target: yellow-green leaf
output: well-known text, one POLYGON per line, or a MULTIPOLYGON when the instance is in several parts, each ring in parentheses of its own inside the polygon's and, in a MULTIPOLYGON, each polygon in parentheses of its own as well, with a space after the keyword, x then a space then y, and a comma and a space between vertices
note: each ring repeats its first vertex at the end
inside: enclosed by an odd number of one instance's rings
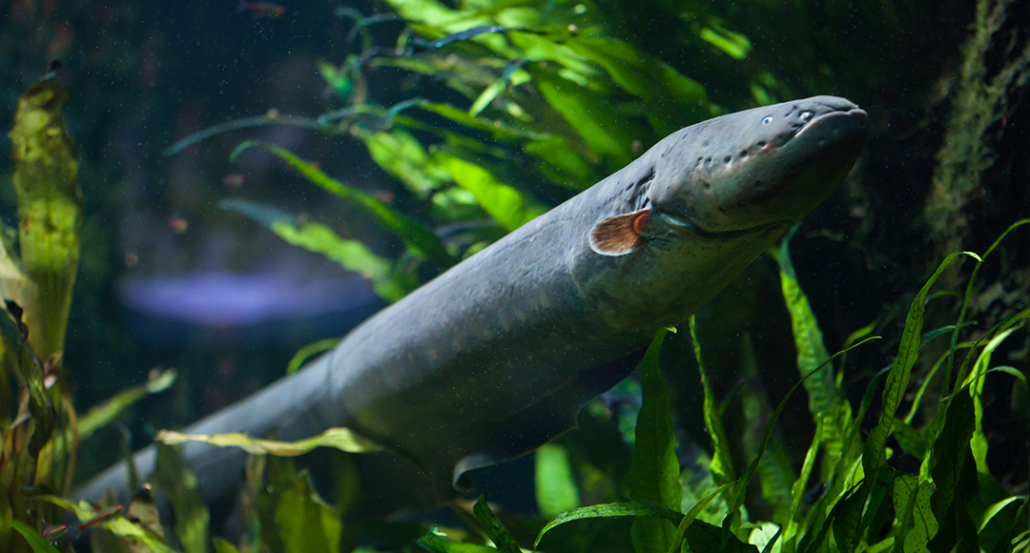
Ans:
POLYGON ((541 447, 535 454, 535 481, 536 499, 541 515, 548 517, 552 517, 564 512, 573 510, 580 506, 579 492, 568 453, 564 447, 550 442, 541 447))
POLYGON ((480 206, 506 230, 510 232, 536 217, 543 211, 516 189, 498 182, 490 172, 480 166, 458 158, 440 155, 441 164, 447 168, 456 182, 463 188, 472 192, 480 206))
POLYGON ((44 332, 42 336, 28 336, 33 349, 42 358, 63 350, 66 327, 80 254, 79 235, 82 219, 82 199, 77 180, 77 163, 74 145, 63 118, 61 108, 68 95, 56 81, 47 79, 36 83, 20 98, 10 134, 15 171, 12 180, 18 200, 20 255, 25 272, 38 287, 41 313, 29 317, 41 315, 44 332))
POLYGON ((367 453, 385 451, 384 447, 345 428, 331 428, 316 436, 293 442, 289 442, 252 438, 241 433, 230 433, 214 435, 197 434, 191 435, 162 429, 154 439, 165 444, 173 445, 191 441, 200 441, 220 447, 238 447, 254 455, 296 456, 304 454, 318 447, 329 447, 351 453, 367 453))

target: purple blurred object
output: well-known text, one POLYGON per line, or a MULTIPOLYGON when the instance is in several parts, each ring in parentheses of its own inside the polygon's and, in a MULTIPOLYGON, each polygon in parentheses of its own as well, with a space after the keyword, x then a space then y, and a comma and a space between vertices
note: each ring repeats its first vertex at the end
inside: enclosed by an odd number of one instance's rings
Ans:
POLYGON ((252 275, 223 272, 210 272, 177 277, 161 276, 125 278, 119 285, 119 296, 122 303, 134 311, 151 316, 217 328, 250 326, 268 322, 302 319, 365 307, 380 301, 367 281, 357 276, 330 280, 303 282, 277 275, 257 274, 252 275))

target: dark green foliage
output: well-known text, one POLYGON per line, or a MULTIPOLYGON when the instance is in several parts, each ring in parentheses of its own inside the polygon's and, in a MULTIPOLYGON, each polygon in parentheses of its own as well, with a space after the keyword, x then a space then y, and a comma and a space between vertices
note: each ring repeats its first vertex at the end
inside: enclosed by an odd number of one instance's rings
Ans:
MULTIPOLYGON (((633 457, 631 483, 632 499, 639 502, 650 501, 661 507, 673 510, 681 509, 682 491, 679 485, 679 464, 676 454, 676 443, 672 421, 669 395, 658 366, 658 356, 665 333, 664 329, 657 333, 641 363, 641 385, 643 393, 643 401, 637 421, 633 457)), ((675 527, 667 521, 650 517, 637 517, 634 522, 632 532, 634 547, 638 553, 661 553, 671 548, 675 538, 675 527)))

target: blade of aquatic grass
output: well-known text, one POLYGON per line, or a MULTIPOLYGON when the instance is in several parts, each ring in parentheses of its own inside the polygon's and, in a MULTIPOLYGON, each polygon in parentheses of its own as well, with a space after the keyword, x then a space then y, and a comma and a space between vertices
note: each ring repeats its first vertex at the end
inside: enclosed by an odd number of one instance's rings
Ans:
POLYGON ((730 482, 720 486, 706 496, 689 510, 682 518, 677 526, 675 536, 666 553, 677 553, 681 548, 687 532, 698 516, 704 509, 707 505, 726 489, 735 484, 735 482, 730 482))
MULTIPOLYGON (((844 345, 845 349, 855 342, 871 334, 879 323, 875 320, 867 325, 851 333, 845 341, 844 345)), ((837 372, 836 385, 838 389, 842 389, 842 383, 844 371, 846 365, 847 357, 846 355, 841 357, 839 365, 839 369, 837 372)))
POLYGON ((426 226, 400 213, 374 197, 334 179, 319 169, 304 161, 288 150, 277 146, 257 141, 248 141, 239 145, 231 154, 230 158, 232 162, 244 151, 251 148, 261 148, 275 155, 290 165, 310 181, 327 191, 365 210, 379 224, 399 238, 406 246, 420 256, 432 262, 443 270, 454 264, 454 259, 447 251, 442 241, 426 226))
POLYGON ((540 514, 546 517, 553 517, 561 513, 573 510, 580 506, 580 497, 568 451, 562 446, 552 443, 547 443, 535 452, 535 495, 540 514))
POLYGON ((646 114, 653 129, 661 136, 668 135, 683 127, 685 122, 698 121, 714 114, 707 100, 705 89, 698 83, 679 73, 675 69, 659 60, 636 49, 627 43, 595 35, 579 35, 568 40, 567 44, 573 52, 600 65, 622 89, 640 98, 647 105, 662 105, 661 110, 646 110, 646 114))
POLYGON ((10 526, 22 536, 35 553, 60 553, 58 549, 49 543, 46 538, 35 529, 22 522, 16 520, 10 522, 10 526))
POLYGON ((514 538, 492 511, 486 501, 485 496, 481 495, 473 507, 473 513, 488 535, 493 542, 502 553, 522 553, 514 538))
POLYGON ((158 448, 156 469, 151 479, 164 493, 171 504, 175 517, 175 531, 181 545, 186 553, 206 553, 209 530, 210 514, 206 503, 199 490, 197 477, 184 463, 179 453, 174 447, 158 443, 158 448))
POLYGON ((970 444, 978 472, 985 474, 991 474, 987 463, 987 455, 988 443, 983 428, 983 419, 984 411, 982 398, 986 381, 986 375, 989 371, 992 353, 1012 334, 1023 325, 1017 325, 998 332, 987 342, 973 366, 972 371, 962 384, 969 387, 972 398, 975 422, 973 434, 970 444))
MULTIPOLYGON (((822 333, 808 299, 800 285, 789 252, 789 241, 797 226, 782 241, 774 256, 779 265, 782 293, 792 321, 792 328, 797 354, 797 366, 800 374, 808 374, 814 367, 823 363, 829 356, 824 343, 822 333)), ((839 386, 832 370, 818 372, 812 379, 806 379, 805 388, 808 394, 809 409, 817 426, 817 432, 822 433, 821 442, 826 454, 821 469, 822 474, 828 473, 841 454, 844 439, 851 421, 851 409, 839 386)))
POLYGON ((732 494, 728 512, 723 522, 722 529, 722 541, 724 545, 737 538, 733 535, 734 520, 744 501, 747 487, 755 473, 766 449, 774 427, 780 414, 795 391, 804 384, 805 380, 823 368, 829 365, 834 360, 846 352, 861 346, 868 342, 880 339, 879 335, 865 339, 831 356, 822 364, 815 368, 800 379, 789 389, 776 408, 766 425, 757 456, 752 460, 744 477, 738 480, 732 494))
POLYGON ((217 135, 227 132, 240 129, 275 125, 290 126, 313 130, 330 130, 320 119, 313 119, 302 116, 283 114, 272 108, 265 115, 246 117, 215 125, 189 135, 177 141, 164 150, 164 156, 170 157, 184 150, 190 146, 217 135))
MULTIPOLYGON (((534 543, 534 547, 539 546, 542 538, 549 530, 572 521, 591 518, 646 517, 660 519, 677 526, 683 523, 685 515, 679 512, 656 504, 650 501, 635 501, 631 502, 602 504, 579 508, 555 517, 540 531, 534 543)), ((757 552, 757 548, 743 543, 734 536, 725 548, 720 549, 721 539, 719 527, 695 519, 693 522, 685 527, 685 535, 688 543, 693 551, 757 552)), ((709 494, 710 501, 719 495, 718 490, 709 494)), ((704 505, 700 503, 695 516, 703 510, 704 505)))
POLYGON ((314 342, 303 347, 296 352, 288 364, 286 375, 291 375, 298 371, 308 359, 313 356, 329 350, 335 347, 340 343, 341 338, 329 338, 314 342))
POLYGON ((239 551, 234 545, 223 538, 219 537, 214 537, 212 541, 214 548, 215 553, 239 553, 239 551))
POLYGON ((258 203, 235 198, 222 200, 219 204, 220 209, 236 212, 264 225, 287 243, 321 255, 341 265, 344 269, 358 273, 370 281, 376 294, 391 303, 399 300, 418 286, 418 277, 411 271, 405 271, 402 262, 392 262, 373 253, 361 241, 343 239, 330 228, 315 221, 300 222, 297 217, 273 207, 258 203))
POLYGON ((700 38, 714 47, 738 61, 747 57, 752 47, 750 40, 744 35, 730 31, 721 27, 721 25, 716 24, 711 27, 704 27, 700 29, 699 34, 700 38))
POLYGON ((531 140, 541 140, 549 138, 550 134, 534 130, 517 128, 499 121, 476 117, 450 104, 431 102, 422 100, 416 106, 421 109, 443 117, 470 129, 486 133, 496 140, 510 142, 526 139, 531 140))
POLYGON ((289 442, 252 438, 241 433, 229 433, 213 435, 197 434, 192 435, 166 430, 159 431, 154 440, 170 445, 175 445, 190 441, 198 441, 221 447, 238 447, 253 455, 296 456, 307 453, 318 447, 328 447, 351 453, 368 453, 386 451, 385 447, 359 435, 346 428, 339 427, 329 429, 319 435, 293 442, 289 442))
POLYGON ((475 544, 450 542, 431 532, 421 538, 418 543, 426 549, 435 553, 494 553, 498 551, 496 548, 475 544))
MULTIPOLYGON (((669 392, 662 378, 658 362, 661 346, 667 331, 661 328, 655 335, 641 362, 641 384, 643 395, 642 404, 637 421, 631 471, 631 498, 635 501, 651 501, 664 508, 677 509, 681 506, 682 492, 679 483, 680 466, 677 456, 669 392)), ((676 529, 669 521, 639 516, 634 521, 631 531, 632 540, 636 553, 665 553, 674 542, 676 529)))
MULTIPOLYGON (((80 442, 89 438, 99 429, 111 423, 114 419, 137 401, 147 396, 165 391, 173 384, 177 377, 177 373, 173 368, 155 374, 145 383, 122 391, 78 418, 77 427, 80 442)), ((71 439, 70 435, 67 439, 71 439)))
POLYGON ((538 546, 544 535, 552 529, 563 524, 577 520, 593 518, 634 517, 647 517, 666 520, 674 524, 679 524, 684 515, 676 510, 661 506, 652 501, 633 501, 629 502, 600 504, 583 507, 563 513, 553 518, 540 530, 534 543, 534 547, 538 546))
POLYGON ((733 468, 729 445, 722 422, 722 411, 713 389, 703 361, 700 342, 697 336, 695 317, 691 316, 688 320, 693 350, 698 367, 704 395, 703 411, 705 424, 712 443, 712 460, 710 466, 715 482, 720 486, 731 482, 736 479, 733 468))
POLYGON ((506 230, 511 232, 528 222, 545 211, 530 198, 513 187, 502 184, 487 170, 480 166, 458 158, 441 154, 436 157, 441 166, 445 167, 458 185, 472 193, 480 206, 506 230))
POLYGON ((870 433, 864 445, 863 464, 866 476, 871 475, 885 463, 883 452, 887 438, 890 434, 896 412, 902 400, 908 385, 912 368, 917 362, 925 307, 925 299, 929 290, 946 267, 958 256, 965 255, 980 260, 979 256, 970 252, 958 252, 947 256, 913 299, 906 321, 897 356, 889 373, 883 394, 880 420, 870 433))
POLYGON ((450 174, 438 164, 430 162, 430 157, 420 142, 408 132, 402 129, 395 128, 390 130, 372 133, 363 132, 355 134, 366 145, 373 160, 385 171, 399 180, 420 199, 425 199, 434 191, 452 180, 450 174))
MULTIPOLYGON (((955 330, 952 335, 952 341, 951 345, 952 355, 949 359, 942 383, 942 390, 948 391, 952 385, 950 380, 954 361, 954 351, 958 343, 958 334, 964 323, 967 310, 972 298, 976 276, 985 259, 989 256, 1012 231, 1021 226, 1030 224, 1030 217, 1018 221, 1009 226, 991 245, 982 256, 975 256, 977 261, 968 280, 955 330)), ((966 375, 960 373, 955 381, 954 388, 958 388, 966 375)))
POLYGON ((975 418, 973 402, 969 393, 963 393, 964 388, 957 392, 947 406, 946 421, 933 446, 932 456, 936 462, 930 473, 936 490, 930 499, 933 515, 939 525, 939 530, 927 545, 931 552, 951 550, 954 545, 962 542, 964 550, 979 551, 978 538, 975 525, 969 513, 968 506, 975 497, 979 489, 975 458, 971 445, 975 427, 975 418))
POLYGON ((514 87, 524 83, 530 80, 529 74, 520 69, 528 60, 512 60, 506 68, 501 77, 484 89, 476 99, 468 110, 468 114, 474 117, 478 115, 508 88, 509 84, 514 87))
MULTIPOLYGON (((932 381, 944 364, 953 353, 949 351, 943 353, 933 365, 930 370, 923 379, 910 407, 909 412, 902 420, 906 423, 910 424, 917 414, 922 403, 923 398, 932 381)), ((971 348, 973 344, 964 342, 957 345, 954 351, 971 348)))
POLYGON ((610 111, 603 98, 581 85, 535 66, 530 69, 533 79, 543 97, 555 111, 559 113, 596 155, 608 158, 613 166, 622 166, 631 161, 630 155, 631 135, 646 136, 647 133, 631 133, 624 126, 612 122, 607 116, 610 111), (601 118, 609 119, 603 122, 601 118))
POLYGON ((832 526, 840 548, 844 551, 852 552, 861 533, 862 512, 878 480, 878 472, 886 463, 884 452, 887 438, 892 434, 896 412, 907 389, 913 367, 917 360, 921 342, 923 318, 927 294, 945 268, 959 255, 967 255, 979 260, 978 256, 970 252, 959 252, 950 255, 943 261, 913 299, 906 321, 897 356, 888 374, 882 398, 882 408, 880 418, 863 445, 862 467, 865 478, 854 493, 849 492, 846 500, 835 505, 820 531, 821 536, 832 526))
POLYGON ((791 488, 791 516, 787 524, 783 539, 785 548, 789 547, 788 551, 794 551, 796 547, 795 539, 803 527, 800 520, 802 517, 801 504, 806 494, 806 487, 813 471, 820 447, 820 433, 814 432, 811 444, 806 453, 799 476, 794 482, 791 488))
MULTIPOLYGON (((791 484, 797 479, 793 466, 793 460, 787 449, 781 428, 777 427, 773 433, 766 452, 759 464, 758 472, 762 495, 768 505, 772 510, 772 520, 781 526, 791 519, 791 484)), ((761 384, 754 347, 749 333, 745 333, 742 338, 741 351, 741 384, 740 389, 741 409, 746 427, 741 440, 745 454, 749 458, 756 456, 761 433, 772 409, 761 384)))

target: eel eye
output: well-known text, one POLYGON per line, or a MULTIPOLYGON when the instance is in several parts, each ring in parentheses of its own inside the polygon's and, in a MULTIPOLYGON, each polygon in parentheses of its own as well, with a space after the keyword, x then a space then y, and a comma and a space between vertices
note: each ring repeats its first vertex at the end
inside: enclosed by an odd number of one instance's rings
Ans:
POLYGON ((806 123, 810 120, 812 116, 812 112, 808 111, 803 111, 805 112, 800 113, 799 117, 801 121, 806 123))
POLYGON ((762 124, 765 125, 770 125, 773 120, 774 119, 770 116, 767 116, 762 120, 762 124))

